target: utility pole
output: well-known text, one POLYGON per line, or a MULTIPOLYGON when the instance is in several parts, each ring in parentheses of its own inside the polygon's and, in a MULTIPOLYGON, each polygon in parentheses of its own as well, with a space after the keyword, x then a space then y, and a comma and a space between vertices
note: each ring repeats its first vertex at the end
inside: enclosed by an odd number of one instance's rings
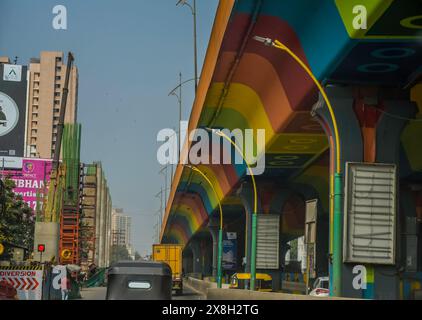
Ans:
POLYGON ((179 113, 179 128, 178 141, 179 139, 178 148, 178 164, 181 160, 180 159, 182 146, 181 143, 181 128, 182 110, 182 74, 183 73, 179 72, 179 113))
POLYGON ((194 58, 195 86, 195 95, 196 97, 198 82, 198 64, 197 59, 198 61, 197 52, 197 24, 196 19, 197 15, 196 6, 196 0, 193 0, 193 19, 194 27, 193 25, 194 31, 194 58))
POLYGON ((190 8, 193 18, 193 32, 194 52, 194 60, 195 80, 195 96, 196 96, 198 81, 198 77, 197 48, 197 23, 196 19, 197 15, 196 4, 196 0, 193 0, 193 5, 191 5, 186 1, 188 0, 179 0, 176 4, 176 6, 180 5, 184 6, 188 6, 190 8))
POLYGON ((178 99, 179 109, 179 122, 178 143, 178 163, 180 162, 180 158, 182 145, 181 137, 182 133, 181 131, 182 111, 182 85, 183 85, 188 82, 196 80, 195 78, 189 79, 182 82, 182 74, 183 73, 179 72, 179 84, 169 92, 168 96, 173 95, 178 99), (179 93, 176 93, 178 89, 179 93))
MULTIPOLYGON (((167 192, 168 188, 167 183, 168 178, 167 173, 168 173, 167 171, 168 165, 166 165, 158 172, 161 174, 163 174, 164 169, 165 171, 164 178, 165 178, 164 195, 165 195, 164 200, 165 201, 167 201, 167 192)), ((162 192, 163 192, 162 188, 161 191, 162 192)))
POLYGON ((159 226, 157 226, 158 231, 157 232, 158 236, 157 237, 157 244, 159 240, 159 233, 161 229, 162 220, 163 214, 163 190, 161 186, 160 192, 158 192, 155 196, 157 199, 159 196, 160 200, 160 208, 158 212, 159 222, 159 226))

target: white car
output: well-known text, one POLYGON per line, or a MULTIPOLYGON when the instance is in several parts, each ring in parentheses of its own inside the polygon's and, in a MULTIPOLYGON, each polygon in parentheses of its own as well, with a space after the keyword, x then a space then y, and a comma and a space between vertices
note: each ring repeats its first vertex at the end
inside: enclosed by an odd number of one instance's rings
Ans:
POLYGON ((316 279, 313 285, 313 289, 310 293, 309 295, 314 296, 325 297, 329 296, 329 277, 320 277, 316 279))

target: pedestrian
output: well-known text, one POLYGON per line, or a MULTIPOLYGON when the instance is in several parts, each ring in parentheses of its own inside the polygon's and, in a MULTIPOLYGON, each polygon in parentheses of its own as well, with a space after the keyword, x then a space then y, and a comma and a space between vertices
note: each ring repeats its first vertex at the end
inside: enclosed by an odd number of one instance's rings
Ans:
POLYGON ((70 287, 70 281, 66 275, 65 277, 61 278, 61 286, 62 300, 68 300, 69 293, 70 287))

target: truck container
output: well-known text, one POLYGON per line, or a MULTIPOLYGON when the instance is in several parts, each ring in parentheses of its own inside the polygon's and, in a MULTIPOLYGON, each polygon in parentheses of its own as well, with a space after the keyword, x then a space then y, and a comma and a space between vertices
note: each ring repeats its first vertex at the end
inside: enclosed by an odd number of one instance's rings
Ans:
POLYGON ((170 267, 172 271, 172 276, 173 290, 176 290, 177 295, 178 294, 182 293, 183 289, 182 270, 182 254, 183 246, 174 244, 154 244, 153 247, 153 256, 152 254, 153 261, 159 261, 167 263, 170 267))

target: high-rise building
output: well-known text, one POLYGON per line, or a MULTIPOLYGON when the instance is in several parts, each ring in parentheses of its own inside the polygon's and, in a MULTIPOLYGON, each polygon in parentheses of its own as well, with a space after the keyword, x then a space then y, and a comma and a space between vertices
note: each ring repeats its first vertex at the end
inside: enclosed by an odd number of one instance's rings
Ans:
POLYGON ((130 255, 132 255, 132 251, 131 230, 131 217, 124 214, 123 209, 113 208, 112 213, 112 244, 118 246, 125 246, 127 249, 130 255))
MULTIPOLYGON (((61 101, 67 66, 63 58, 63 52, 42 51, 39 58, 32 58, 29 65, 28 76, 28 104, 26 137, 26 157, 52 158, 54 154, 61 105, 61 101)), ((78 69, 73 65, 70 75, 69 82, 69 89, 66 108, 65 119, 65 123, 75 123, 77 116, 78 82, 78 69)))

